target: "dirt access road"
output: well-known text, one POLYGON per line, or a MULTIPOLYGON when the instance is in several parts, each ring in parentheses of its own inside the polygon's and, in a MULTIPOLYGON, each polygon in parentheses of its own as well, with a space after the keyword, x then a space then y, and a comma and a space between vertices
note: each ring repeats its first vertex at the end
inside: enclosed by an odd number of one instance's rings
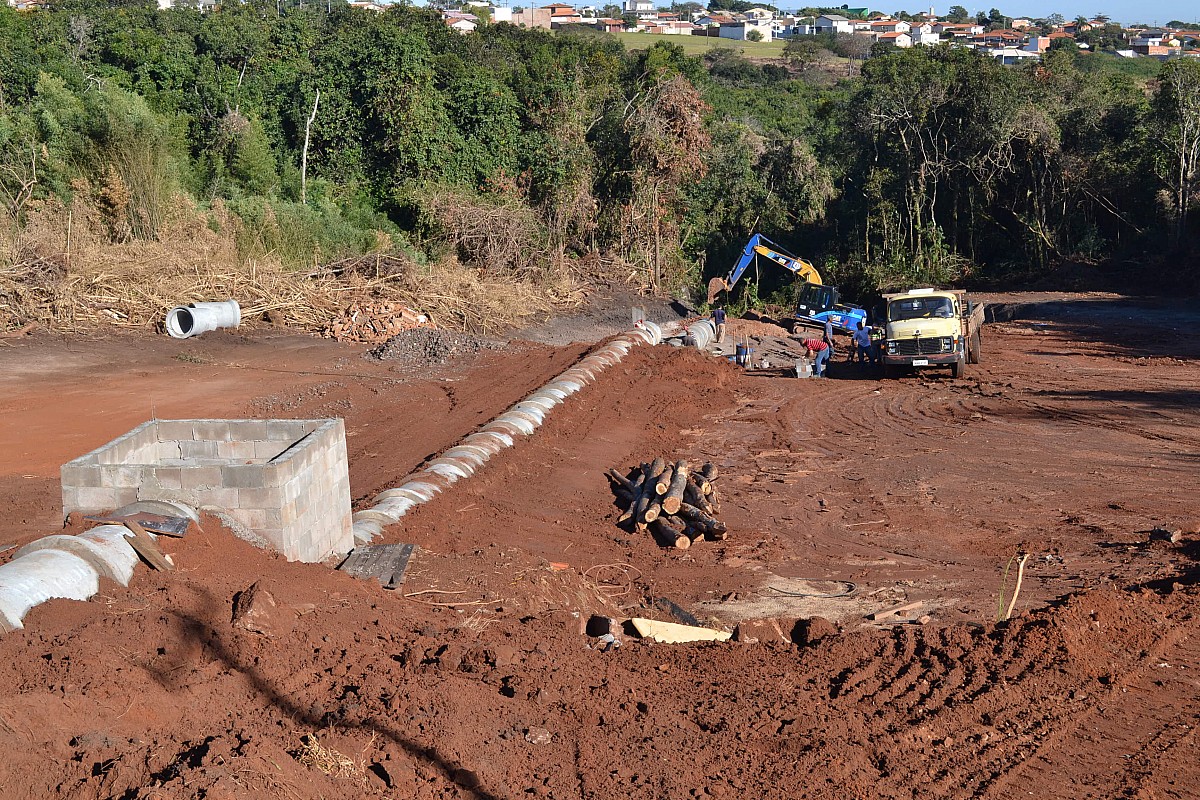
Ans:
MULTIPOLYGON (((107 583, 91 602, 52 601, 29 612, 25 630, 0 639, 0 785, 4 798, 607 798, 803 797, 820 798, 1194 797, 1200 770, 1194 757, 1200 714, 1200 621, 1197 611, 1200 317, 1180 306, 1101 295, 994 297, 996 317, 985 331, 985 361, 962 380, 934 377, 881 382, 864 369, 839 364, 825 381, 745 373, 723 361, 672 348, 641 349, 554 412, 539 431, 384 534, 421 547, 403 592, 391 593, 319 566, 291 564, 254 548, 207 521, 204 533, 166 544, 180 568, 170 575, 140 571, 128 590, 107 583), (730 539, 674 552, 622 530, 602 471, 660 454, 719 463, 730 539), (658 600, 665 597, 711 625, 762 617, 827 620, 800 624, 796 643, 660 645, 629 639, 606 653, 579 632, 578 612, 668 618, 658 600), (256 583, 275 597, 260 633, 230 625, 233 596, 256 583), (1020 548, 1032 554, 1013 621, 995 623, 1004 566, 1020 548), (928 624, 874 628, 863 615, 891 604, 922 601, 928 624), (1179 543, 1146 541, 1155 526, 1186 531, 1179 543)), ((364 360, 361 347, 249 331, 178 342, 159 338, 25 339, 0 349, 0 546, 25 542, 59 528, 57 467, 150 417, 344 416, 354 494, 360 504, 576 360, 588 347, 515 343, 445 363, 364 360)))

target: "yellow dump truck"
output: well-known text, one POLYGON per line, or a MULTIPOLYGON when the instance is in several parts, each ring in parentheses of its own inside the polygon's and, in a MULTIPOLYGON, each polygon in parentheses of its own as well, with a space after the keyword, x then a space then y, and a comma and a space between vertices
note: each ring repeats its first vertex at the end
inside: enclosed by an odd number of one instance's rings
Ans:
POLYGON ((984 310, 982 303, 969 301, 965 291, 920 288, 904 292, 883 295, 887 308, 886 335, 881 354, 886 377, 895 377, 906 370, 949 367, 953 378, 964 375, 967 363, 979 364, 984 310))

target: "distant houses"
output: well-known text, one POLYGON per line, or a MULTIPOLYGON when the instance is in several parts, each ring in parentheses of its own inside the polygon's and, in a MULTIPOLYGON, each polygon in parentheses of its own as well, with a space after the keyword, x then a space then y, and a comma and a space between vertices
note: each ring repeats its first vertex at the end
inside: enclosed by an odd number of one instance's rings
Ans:
MULTIPOLYGON (((1061 20, 1056 25, 1043 18, 1016 18, 1003 20, 1007 27, 994 24, 986 26, 976 21, 953 21, 936 18, 933 8, 910 15, 901 11, 892 16, 865 8, 842 7, 839 11, 814 17, 783 13, 760 5, 736 13, 728 10, 671 11, 656 5, 656 0, 620 0, 621 17, 611 16, 614 6, 577 6, 560 2, 519 8, 458 0, 454 6, 439 10, 446 27, 466 35, 489 23, 509 23, 523 27, 552 30, 584 24, 604 33, 639 32, 655 35, 696 35, 738 41, 769 42, 808 36, 828 37, 861 36, 873 43, 901 48, 944 45, 976 49, 1006 64, 1039 57, 1067 42, 1086 52, 1097 39, 1093 31, 1100 31, 1106 51, 1124 57, 1166 59, 1180 57, 1200 58, 1200 31, 1163 28, 1122 28, 1101 15, 1094 19, 1061 20)), ((154 0, 161 10, 186 5, 208 13, 219 7, 221 0, 154 0)), ((349 8, 380 14, 399 0, 346 0, 349 8)), ((35 12, 48 8, 51 0, 5 0, 8 6, 22 12, 35 12)))

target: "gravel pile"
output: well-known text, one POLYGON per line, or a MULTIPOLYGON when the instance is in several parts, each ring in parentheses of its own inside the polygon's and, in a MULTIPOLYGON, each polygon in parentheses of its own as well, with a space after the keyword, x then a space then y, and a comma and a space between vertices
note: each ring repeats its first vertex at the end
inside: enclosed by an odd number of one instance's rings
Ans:
POLYGON ((504 344, 496 341, 458 332, 425 328, 418 328, 399 333, 368 352, 368 357, 381 361, 388 360, 402 361, 409 364, 432 365, 445 364, 454 359, 476 354, 482 351, 503 349, 504 344))

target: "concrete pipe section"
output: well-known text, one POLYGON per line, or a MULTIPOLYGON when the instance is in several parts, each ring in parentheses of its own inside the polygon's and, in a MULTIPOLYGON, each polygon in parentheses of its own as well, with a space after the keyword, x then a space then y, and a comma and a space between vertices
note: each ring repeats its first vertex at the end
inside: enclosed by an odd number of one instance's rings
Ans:
POLYGON ((183 339, 221 328, 237 327, 241 320, 240 306, 234 299, 217 302, 203 302, 174 307, 167 314, 165 321, 165 328, 170 337, 183 339))
POLYGON ((700 350, 705 350, 716 339, 716 334, 715 327, 711 321, 706 319, 696 322, 687 328, 688 334, 694 339, 696 348, 700 350))
MULTIPOLYGON (((428 463, 425 468, 407 477, 400 486, 380 492, 371 507, 353 515, 353 532, 355 545, 366 545, 380 535, 384 527, 397 522, 413 507, 429 501, 458 481, 470 477, 498 452, 512 446, 522 436, 532 435, 556 406, 595 380, 606 369, 622 361, 634 345, 659 345, 663 339, 663 329, 653 322, 646 322, 598 347, 570 368, 428 463)), ((713 335, 712 324, 706 322, 708 334, 704 347, 713 335)))
MULTIPOLYGON (((98 592, 100 577, 127 587, 140 558, 124 537, 129 531, 124 525, 109 524, 96 527, 78 535, 57 534, 44 537, 21 547, 9 562, 0 566, 0 633, 22 629, 24 617, 30 609, 50 599, 61 598, 85 601, 98 592)), ((196 511, 180 503, 159 503, 154 512, 197 519, 196 511)), ((119 516, 146 510, 144 503, 136 503, 113 512, 119 516)))

